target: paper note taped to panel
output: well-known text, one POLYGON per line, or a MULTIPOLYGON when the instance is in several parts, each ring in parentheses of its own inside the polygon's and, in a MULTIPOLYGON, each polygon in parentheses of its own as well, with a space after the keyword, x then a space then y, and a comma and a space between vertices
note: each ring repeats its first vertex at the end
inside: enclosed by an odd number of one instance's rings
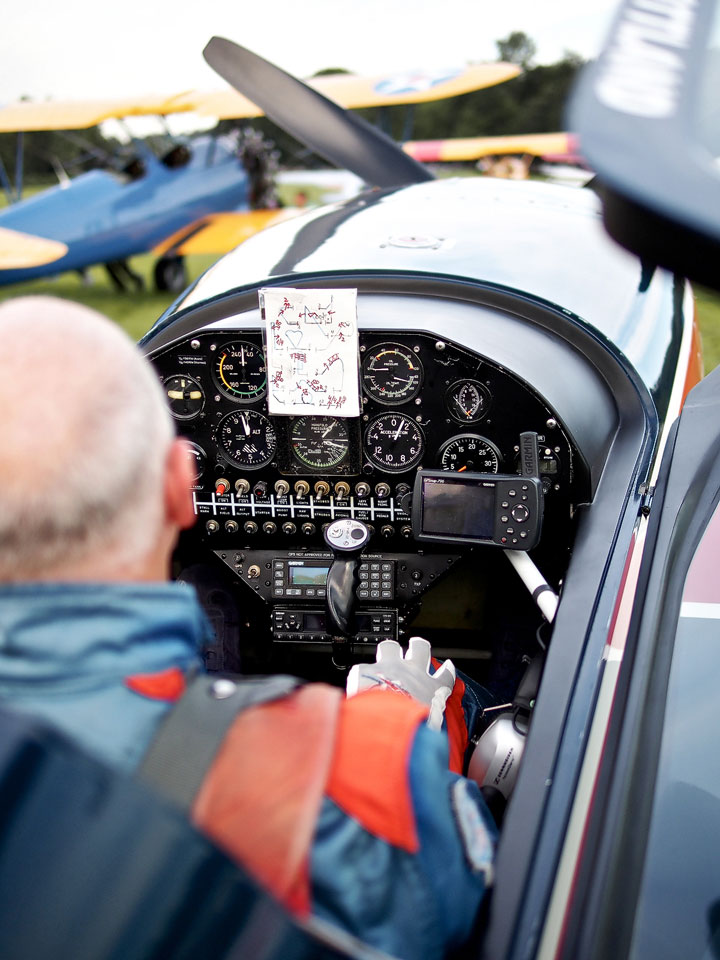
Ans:
POLYGON ((358 358, 357 291, 353 289, 320 289, 264 288, 259 291, 260 307, 265 322, 268 384, 268 408, 271 415, 331 414, 342 417, 356 417, 360 412, 358 358))

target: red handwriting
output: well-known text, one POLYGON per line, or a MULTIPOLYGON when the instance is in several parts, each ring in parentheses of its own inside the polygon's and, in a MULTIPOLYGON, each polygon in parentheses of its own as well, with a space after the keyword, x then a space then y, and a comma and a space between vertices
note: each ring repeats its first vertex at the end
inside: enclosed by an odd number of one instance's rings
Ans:
POLYGON ((334 363, 341 358, 337 353, 329 357, 322 368, 323 372, 327 371, 333 363, 334 363))
POLYGON ((273 385, 277 386, 283 382, 283 376, 282 371, 278 371, 272 376, 272 381, 273 385))
POLYGON ((294 352, 290 354, 291 358, 298 361, 302 363, 307 363, 307 357, 306 353, 294 352))

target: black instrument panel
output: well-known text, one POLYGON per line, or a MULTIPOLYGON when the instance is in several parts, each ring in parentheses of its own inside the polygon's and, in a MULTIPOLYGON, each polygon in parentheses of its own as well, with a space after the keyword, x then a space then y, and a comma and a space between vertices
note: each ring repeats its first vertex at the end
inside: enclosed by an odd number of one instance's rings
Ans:
POLYGON ((267 406, 268 377, 261 329, 203 330, 153 356, 180 434, 192 441, 197 473, 194 495, 199 522, 218 546, 319 544, 322 524, 346 513, 364 519, 375 528, 375 538, 409 548, 412 489, 416 470, 421 467, 453 471, 517 473, 520 435, 524 430, 537 433, 541 480, 547 503, 572 501, 576 464, 575 452, 557 416, 530 387, 488 358, 426 332, 361 330, 358 369, 362 410, 360 418, 343 418, 329 415, 270 416, 267 406))

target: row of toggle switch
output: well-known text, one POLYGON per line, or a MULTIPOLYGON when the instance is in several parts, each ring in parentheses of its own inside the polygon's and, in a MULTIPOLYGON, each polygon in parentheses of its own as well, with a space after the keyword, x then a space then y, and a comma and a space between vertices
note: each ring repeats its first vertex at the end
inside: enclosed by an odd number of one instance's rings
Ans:
MULTIPOLYGON (((336 481, 333 488, 327 480, 317 480, 312 487, 316 499, 328 498, 332 490, 336 499, 343 500, 349 497, 352 489, 350 484, 345 480, 336 481)), ((296 480, 293 486, 293 491, 297 499, 302 499, 310 495, 311 490, 310 483, 306 480, 296 480)), ((274 482, 274 493, 279 498, 287 497, 292 489, 288 480, 280 479, 274 482)), ((364 498, 370 496, 373 488, 367 481, 361 480, 354 484, 354 492, 357 497, 364 498)), ((263 498, 269 495, 269 484, 261 479, 252 486, 252 493, 257 498, 263 498)), ((229 480, 221 477, 215 481, 215 495, 222 496, 228 494, 232 488, 229 480)), ((375 485, 374 492, 379 499, 387 499, 391 494, 391 486, 382 480, 375 485)), ((247 479, 241 478, 235 481, 235 490, 238 496, 244 496, 250 493, 251 487, 247 479)), ((410 487, 406 484, 398 484, 396 495, 399 497, 410 493, 410 487)))
MULTIPOLYGON (((315 523, 307 521, 300 524, 300 533, 306 536, 312 536, 318 531, 315 523)), ((246 520, 241 527, 246 534, 253 535, 258 533, 260 528, 257 522, 253 520, 246 520)), ((291 521, 284 521, 279 528, 284 535, 295 535, 298 531, 297 525, 291 521)), ((224 522, 224 531, 230 534, 237 534, 241 528, 237 520, 229 519, 224 522)), ((269 535, 277 534, 279 525, 274 521, 268 520, 262 523, 262 532, 269 535)), ((205 524, 205 528, 208 534, 215 534, 220 532, 220 523, 215 519, 208 519, 205 524)), ((394 526, 390 524, 383 524, 380 529, 380 535, 386 539, 397 534, 394 526)), ((412 537, 412 529, 407 523, 399 528, 399 534, 406 539, 412 537)), ((367 524, 373 536, 375 529, 372 524, 367 524)), ((323 524, 322 530, 328 525, 323 524)))

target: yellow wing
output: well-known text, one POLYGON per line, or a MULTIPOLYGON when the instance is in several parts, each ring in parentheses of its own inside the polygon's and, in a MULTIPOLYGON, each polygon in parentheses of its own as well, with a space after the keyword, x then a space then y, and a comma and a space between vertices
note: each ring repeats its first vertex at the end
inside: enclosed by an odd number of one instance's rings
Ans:
POLYGON ((220 254, 232 249, 257 232, 269 226, 297 215, 301 211, 295 208, 285 208, 272 210, 258 210, 212 214, 202 218, 176 232, 156 246, 153 251, 158 257, 197 254, 220 254))
POLYGON ((492 155, 526 154, 543 157, 550 155, 556 156, 573 155, 577 154, 577 145, 575 139, 569 133, 554 133, 487 137, 457 138, 453 139, 422 141, 408 141, 402 147, 407 153, 420 162, 446 162, 469 161, 492 155))
MULTIPOLYGON (((517 65, 499 62, 469 66, 461 70, 431 73, 423 71, 394 75, 368 77, 346 74, 338 74, 309 79, 307 83, 316 90, 345 108, 355 108, 426 102, 448 98, 504 82, 518 75, 521 71, 517 65)), ((196 110, 200 113, 225 118, 242 117, 261 114, 255 107, 255 114, 246 113, 248 100, 232 90, 197 95, 196 110)))
POLYGON ((43 265, 59 259, 67 253, 68 247, 61 242, 0 227, 0 269, 19 269, 43 265))
POLYGON ((0 108, 0 132, 23 132, 37 130, 57 130, 84 129, 94 126, 107 119, 146 115, 166 115, 172 113, 188 112, 194 109, 193 102, 186 93, 172 96, 148 96, 128 98, 111 98, 100 100, 56 101, 32 102, 22 101, 0 108))
MULTIPOLYGON (((151 96, 70 101, 19 102, 0 108, 0 132, 14 132, 59 129, 86 129, 107 119, 144 115, 165 115, 195 111, 200 114, 220 118, 250 118, 262 115, 262 111, 246 98, 232 89, 213 92, 190 91, 168 96, 151 96)), ((521 68, 511 64, 500 62, 470 66, 461 70, 432 73, 421 71, 393 76, 366 77, 340 74, 315 78, 309 81, 311 86, 346 108, 355 108, 430 101, 454 96, 500 83, 517 75, 521 68)))

